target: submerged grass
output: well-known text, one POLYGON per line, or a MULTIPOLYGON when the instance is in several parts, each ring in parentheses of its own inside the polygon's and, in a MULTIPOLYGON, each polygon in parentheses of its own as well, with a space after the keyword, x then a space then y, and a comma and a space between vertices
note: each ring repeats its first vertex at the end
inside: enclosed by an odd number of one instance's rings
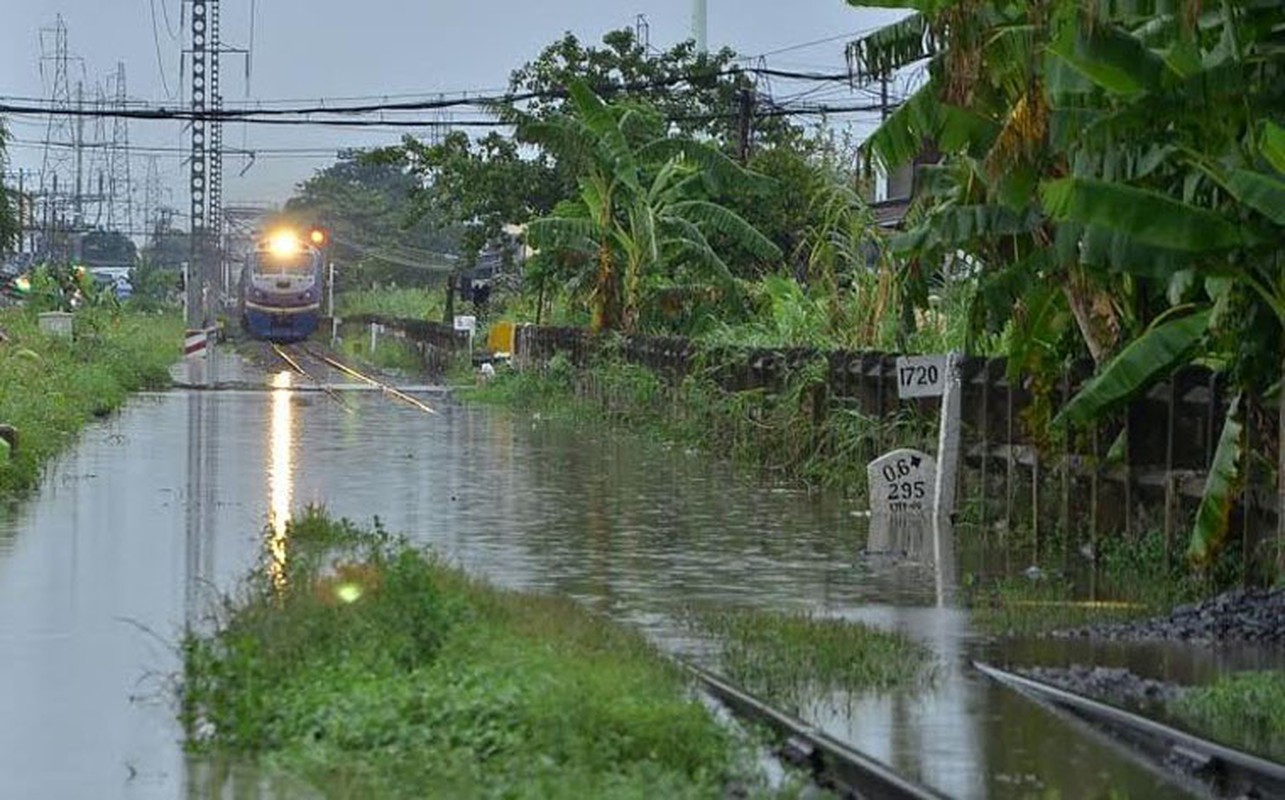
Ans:
POLYGON ((0 495, 29 489, 38 482, 42 466, 71 442, 88 420, 112 413, 135 390, 162 388, 169 384, 168 367, 180 356, 183 325, 177 314, 134 314, 104 309, 81 311, 75 316, 75 338, 68 340, 48 336, 39 331, 35 314, 22 308, 0 310, 0 326, 8 340, 0 343, 0 424, 14 425, 19 431, 20 445, 7 459, 0 459, 0 495))
POLYGON ((186 639, 181 712, 191 749, 257 757, 308 780, 329 797, 507 796, 511 797, 721 797, 747 763, 743 744, 688 695, 683 677, 640 636, 594 616, 568 600, 499 590, 470 578, 377 528, 366 532, 312 510, 289 527, 290 556, 284 571, 269 568, 253 576, 240 600, 228 605, 215 632, 186 639))
POLYGON ((1033 636, 1058 630, 1079 628, 1091 625, 1125 621, 1154 615, 1167 607, 1152 600, 1136 599, 1084 600, 1070 581, 1057 578, 1033 579, 1021 576, 999 578, 983 589, 971 588, 965 596, 974 626, 989 633, 1008 636, 1033 636))
POLYGON ((929 649, 901 634, 880 630, 859 622, 802 613, 794 614, 746 610, 727 612, 691 612, 688 623, 718 638, 720 667, 729 678, 761 698, 797 713, 812 700, 839 693, 849 695, 910 687, 932 678, 933 657, 929 649))
POLYGON ((608 355, 596 359, 589 369, 577 369, 562 355, 555 356, 541 369, 501 371, 495 380, 462 394, 467 399, 551 416, 600 422, 683 447, 724 455, 781 482, 841 489, 858 498, 866 493, 865 462, 876 456, 881 443, 896 441, 907 445, 927 440, 932 424, 909 413, 884 419, 867 416, 825 395, 823 359, 789 369, 776 389, 728 390, 724 384, 729 366, 710 354, 711 362, 675 384, 648 368, 608 355))
POLYGON ((1176 605, 1192 601, 1207 593, 1210 588, 1185 570, 1180 562, 1171 563, 1165 558, 1163 532, 1153 531, 1136 537, 1118 536, 1099 540, 1096 563, 1085 565, 1079 584, 1068 575, 1051 570, 1001 578, 985 583, 973 583, 966 587, 963 598, 971 610, 974 626, 991 633, 1014 636, 1037 635, 1059 630, 1133 620, 1166 613, 1176 605), (1083 585, 1090 571, 1095 571, 1093 591, 1089 593, 1083 585))
POLYGON ((1173 713, 1194 728, 1200 730, 1229 745, 1256 752, 1285 764, 1285 672, 1281 671, 1235 673, 1221 678, 1211 685, 1189 689, 1172 707, 1173 713))

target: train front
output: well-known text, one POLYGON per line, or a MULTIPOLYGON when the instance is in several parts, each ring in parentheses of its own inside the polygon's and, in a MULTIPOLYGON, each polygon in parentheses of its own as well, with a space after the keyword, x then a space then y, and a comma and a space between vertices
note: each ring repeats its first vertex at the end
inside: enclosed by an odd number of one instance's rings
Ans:
POLYGON ((258 240, 247 261, 242 283, 243 325, 251 337, 278 342, 300 341, 311 335, 318 327, 322 286, 322 256, 319 247, 325 237, 313 235, 311 242, 291 230, 280 230, 258 240))

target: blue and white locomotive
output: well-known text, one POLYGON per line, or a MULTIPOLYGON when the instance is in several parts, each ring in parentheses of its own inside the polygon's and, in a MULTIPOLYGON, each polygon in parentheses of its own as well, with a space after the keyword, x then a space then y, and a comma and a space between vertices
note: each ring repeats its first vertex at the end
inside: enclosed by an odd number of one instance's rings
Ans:
POLYGON ((323 248, 326 238, 324 232, 314 229, 305 239, 292 229, 279 229, 257 238, 245 262, 240 281, 240 302, 243 327, 251 337, 277 342, 292 342, 306 339, 318 328, 323 287, 323 248))

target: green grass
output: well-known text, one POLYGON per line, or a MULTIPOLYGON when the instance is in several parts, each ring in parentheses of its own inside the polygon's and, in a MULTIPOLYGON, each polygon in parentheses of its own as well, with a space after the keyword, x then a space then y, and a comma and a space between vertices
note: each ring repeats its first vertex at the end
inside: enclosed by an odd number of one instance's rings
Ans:
POLYGON ((837 693, 850 695, 910 687, 932 678, 933 657, 929 649, 899 633, 884 631, 859 622, 809 615, 756 611, 696 612, 687 617, 690 625, 718 638, 720 669, 734 682, 774 705, 784 706, 797 713, 811 699, 837 693))
POLYGON ((1033 580, 1021 576, 996 579, 984 588, 970 587, 965 596, 974 626, 985 632, 1007 636, 1033 636, 1061 630, 1148 617, 1163 612, 1168 606, 1150 599, 1124 597, 1107 600, 1088 600, 1080 598, 1071 582, 1056 578, 1033 580))
POLYGON ((13 425, 20 431, 20 445, 7 461, 0 461, 0 496, 26 490, 37 484, 43 464, 71 443, 89 420, 112 413, 133 391, 166 387, 169 382, 168 366, 181 356, 183 324, 176 314, 146 315, 101 309, 79 312, 75 318, 76 333, 73 341, 47 337, 38 330, 35 314, 22 309, 0 310, 0 325, 9 339, 0 345, 0 423, 13 425))
POLYGON ((472 579, 378 529, 366 532, 312 510, 290 526, 288 563, 283 574, 264 569, 252 576, 240 598, 226 607, 215 633, 186 639, 181 709, 190 749, 252 758, 308 780, 327 797, 723 797, 728 785, 751 769, 744 744, 689 695, 683 676, 639 635, 591 615, 570 600, 499 590, 472 579))
POLYGON ((1003 577, 981 584, 968 582, 963 599, 970 608, 973 624, 981 630, 998 635, 1027 636, 1106 623, 1121 622, 1168 613, 1174 606, 1198 599, 1217 584, 1203 583, 1187 571, 1181 561, 1165 562, 1163 532, 1153 531, 1134 537, 1120 535, 1102 538, 1097 544, 1097 584, 1093 599, 1086 597, 1083 587, 1053 570, 1037 579, 1020 576, 1003 577))
POLYGON ((824 363, 818 360, 800 367, 787 376, 780 390, 725 391, 713 378, 721 367, 711 364, 699 369, 674 387, 646 367, 625 362, 609 354, 594 361, 590 368, 577 371, 562 355, 556 356, 542 369, 500 371, 497 379, 482 387, 460 393, 463 399, 582 421, 595 421, 651 439, 722 455, 780 482, 840 489, 859 499, 867 491, 865 463, 876 455, 877 442, 895 440, 904 444, 927 443, 933 422, 909 413, 881 420, 824 399, 824 363))
POLYGON ((351 359, 374 368, 410 374, 420 374, 425 370, 424 360, 413 343, 408 340, 395 338, 391 333, 386 333, 378 337, 373 351, 371 351, 369 329, 364 326, 345 325, 339 347, 342 354, 351 359))
POLYGON ((1191 689, 1172 706, 1173 713, 1196 730, 1203 731, 1228 745, 1257 752, 1285 764, 1285 671, 1233 673, 1210 685, 1191 689))
POLYGON ((336 313, 340 318, 362 314, 379 315, 398 318, 441 321, 444 313, 444 289, 412 288, 374 289, 340 293, 336 297, 336 313))

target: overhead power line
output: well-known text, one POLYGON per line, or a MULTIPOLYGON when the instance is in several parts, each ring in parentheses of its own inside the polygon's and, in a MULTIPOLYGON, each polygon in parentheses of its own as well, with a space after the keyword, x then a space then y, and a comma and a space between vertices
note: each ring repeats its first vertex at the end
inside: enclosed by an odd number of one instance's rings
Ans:
MULTIPOLYGON (((96 116, 104 114, 141 120, 233 121, 248 122, 261 118, 303 116, 323 114, 348 115, 407 112, 469 107, 488 109, 500 109, 536 99, 565 99, 568 95, 565 89, 467 97, 378 102, 344 105, 321 101, 314 105, 276 108, 236 107, 190 111, 154 103, 136 103, 129 107, 105 112, 94 109, 71 109, 72 114, 78 116, 96 116)), ((850 76, 846 73, 815 73, 761 68, 739 67, 710 73, 675 76, 662 80, 625 84, 606 84, 595 88, 599 94, 607 95, 672 87, 683 83, 742 74, 750 74, 766 77, 824 82, 849 82, 850 76)), ((0 105, 0 113, 25 114, 49 113, 51 108, 45 103, 16 102, 7 97, 0 105)))

